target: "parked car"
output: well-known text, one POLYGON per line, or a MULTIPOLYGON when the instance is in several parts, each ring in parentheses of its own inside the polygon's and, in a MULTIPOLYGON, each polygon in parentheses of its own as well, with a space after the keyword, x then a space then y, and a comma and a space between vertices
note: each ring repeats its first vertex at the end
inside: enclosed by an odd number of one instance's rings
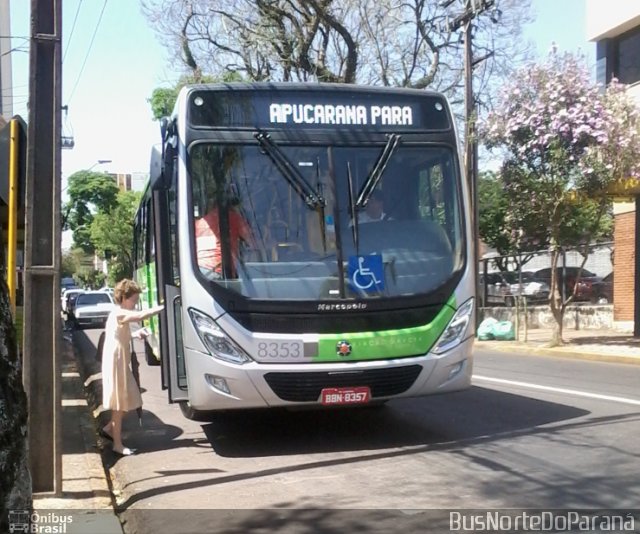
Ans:
MULTIPOLYGON (((601 282, 602 278, 591 272, 583 268, 578 282, 574 301, 592 301, 594 296, 593 285, 601 282)), ((564 281, 565 293, 567 297, 573 293, 575 287, 579 269, 578 267, 564 267, 565 276, 564 281)), ((552 272, 551 268, 539 269, 534 274, 535 278, 546 281, 550 286, 552 272)), ((563 281, 563 267, 556 267, 558 281, 563 281)))
POLYGON ((95 326, 104 327, 110 312, 114 309, 115 305, 111 297, 107 292, 97 291, 89 291, 78 296, 75 303, 75 307, 73 311, 73 320, 75 325, 81 328, 85 326, 95 326))
POLYGON ((70 314, 73 306, 78 295, 86 292, 82 289, 76 289, 67 289, 63 294, 61 298, 61 307, 63 312, 70 314))
POLYGON ((613 303, 613 287, 614 273, 612 272, 600 281, 592 284, 592 301, 601 304, 606 304, 613 303))
POLYGON ((480 307, 483 307, 488 304, 505 304, 505 296, 508 295, 509 288, 508 273, 500 272, 495 272, 491 273, 481 273, 479 276, 479 294, 478 296, 480 307))
POLYGON ((544 301, 548 300, 550 292, 550 286, 545 280, 536 278, 535 273, 528 271, 524 271, 520 274, 516 272, 511 274, 515 275, 515 282, 510 284, 507 296, 505 298, 507 305, 513 305, 515 301, 515 297, 521 296, 526 297, 528 301, 544 301))
POLYGON ((112 298, 113 300, 114 294, 114 288, 108 287, 104 287, 100 289, 97 291, 108 293, 112 298))

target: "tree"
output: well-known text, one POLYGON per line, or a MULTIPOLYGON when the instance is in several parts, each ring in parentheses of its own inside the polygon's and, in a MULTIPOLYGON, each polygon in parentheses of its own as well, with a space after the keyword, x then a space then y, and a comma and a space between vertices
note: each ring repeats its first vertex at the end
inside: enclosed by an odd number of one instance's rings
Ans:
MULTIPOLYGON (((463 45, 458 34, 450 31, 449 22, 463 11, 465 3, 459 0, 444 8, 443 3, 429 0, 280 0, 229 0, 225 2, 206 0, 142 0, 143 11, 176 60, 182 62, 195 79, 205 72, 215 76, 234 71, 250 81, 315 81, 440 89, 450 93, 462 88, 463 77, 463 45)), ((489 79, 512 69, 514 63, 528 55, 528 45, 522 36, 522 26, 529 20, 530 1, 501 0, 501 9, 476 18, 474 25, 475 57, 487 59, 476 68, 476 84, 481 94, 485 91, 489 79)))
POLYGON ((27 446, 27 420, 28 416, 27 399, 23 386, 21 361, 6 283, 3 276, 0 280, 0 532, 9 532, 7 517, 9 510, 25 510, 31 508, 31 483, 28 469, 27 446))
POLYGON ((98 289, 103 287, 106 279, 106 275, 101 271, 94 268, 84 268, 79 271, 76 276, 81 286, 86 288, 93 289, 98 289))
POLYGON ((109 250, 111 257, 109 265, 109 280, 111 284, 125 277, 131 278, 133 274, 133 231, 135 214, 141 197, 140 193, 130 191, 128 192, 120 192, 117 197, 115 207, 108 211, 99 211, 94 217, 90 231, 92 243, 96 250, 104 257, 109 250))
POLYGON ((481 239, 500 254, 500 258, 493 258, 500 270, 505 271, 509 269, 512 260, 518 270, 532 258, 532 251, 544 245, 547 240, 546 230, 538 226, 537 221, 527 217, 520 218, 515 216, 508 196, 505 190, 503 173, 486 172, 480 174, 478 178, 479 232, 481 239))
MULTIPOLYGON (((557 324, 553 344, 562 343, 562 323, 566 307, 573 299, 573 294, 564 299, 560 296, 557 264, 563 247, 582 246, 585 264, 588 254, 588 245, 601 237, 611 226, 605 221, 611 204, 606 189, 618 177, 640 176, 640 121, 637 109, 618 82, 614 82, 603 92, 591 82, 582 58, 553 51, 543 64, 532 64, 518 73, 503 92, 500 106, 488 117, 484 130, 484 136, 489 148, 501 147, 506 155, 502 170, 503 183, 510 207, 510 218, 504 222, 512 232, 523 228, 537 228, 541 236, 547 236, 552 253, 552 269, 550 307, 557 324)), ((574 294, 578 286, 575 282, 574 294)))
POLYGON ((90 229, 95 212, 100 211, 107 213, 116 205, 116 198, 119 191, 114 177, 105 173, 82 170, 71 175, 68 180, 68 190, 69 200, 63 208, 63 230, 73 230, 73 246, 78 247, 87 253, 93 253, 94 248, 91 242, 90 229))
POLYGON ((73 277, 78 269, 78 263, 75 256, 72 251, 63 251, 61 258, 61 277, 73 277))

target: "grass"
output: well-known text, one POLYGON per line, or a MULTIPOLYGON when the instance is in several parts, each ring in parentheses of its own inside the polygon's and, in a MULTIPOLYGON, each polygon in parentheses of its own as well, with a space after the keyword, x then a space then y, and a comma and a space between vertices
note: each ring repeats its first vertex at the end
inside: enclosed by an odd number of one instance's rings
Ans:
POLYGON ((22 346, 24 318, 23 317, 23 306, 17 306, 14 321, 16 331, 18 346, 20 347, 22 346))

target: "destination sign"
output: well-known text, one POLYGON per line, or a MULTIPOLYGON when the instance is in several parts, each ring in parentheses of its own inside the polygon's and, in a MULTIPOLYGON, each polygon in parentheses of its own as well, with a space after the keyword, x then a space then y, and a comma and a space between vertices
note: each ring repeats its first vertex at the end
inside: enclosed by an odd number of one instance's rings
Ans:
POLYGON ((189 95, 188 122, 192 127, 221 128, 252 128, 256 129, 290 127, 316 129, 338 128, 343 129, 352 128, 385 131, 443 131, 451 129, 451 125, 443 97, 426 92, 422 95, 412 91, 405 94, 397 90, 387 93, 358 91, 272 90, 268 88, 264 90, 196 90, 189 95))
POLYGON ((269 116, 271 124, 300 124, 353 125, 377 125, 413 126, 413 106, 386 105, 382 106, 378 105, 367 106, 363 105, 300 104, 285 103, 279 104, 275 103, 270 105, 269 116))

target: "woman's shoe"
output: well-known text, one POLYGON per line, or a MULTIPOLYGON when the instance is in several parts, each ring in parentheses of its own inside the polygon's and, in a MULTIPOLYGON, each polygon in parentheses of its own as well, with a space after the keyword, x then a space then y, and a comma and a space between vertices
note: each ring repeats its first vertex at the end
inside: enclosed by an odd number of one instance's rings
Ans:
POLYGON ((122 456, 130 456, 135 454, 135 450, 131 449, 127 447, 125 447, 121 450, 117 450, 116 448, 113 448, 113 452, 117 455, 122 456))

